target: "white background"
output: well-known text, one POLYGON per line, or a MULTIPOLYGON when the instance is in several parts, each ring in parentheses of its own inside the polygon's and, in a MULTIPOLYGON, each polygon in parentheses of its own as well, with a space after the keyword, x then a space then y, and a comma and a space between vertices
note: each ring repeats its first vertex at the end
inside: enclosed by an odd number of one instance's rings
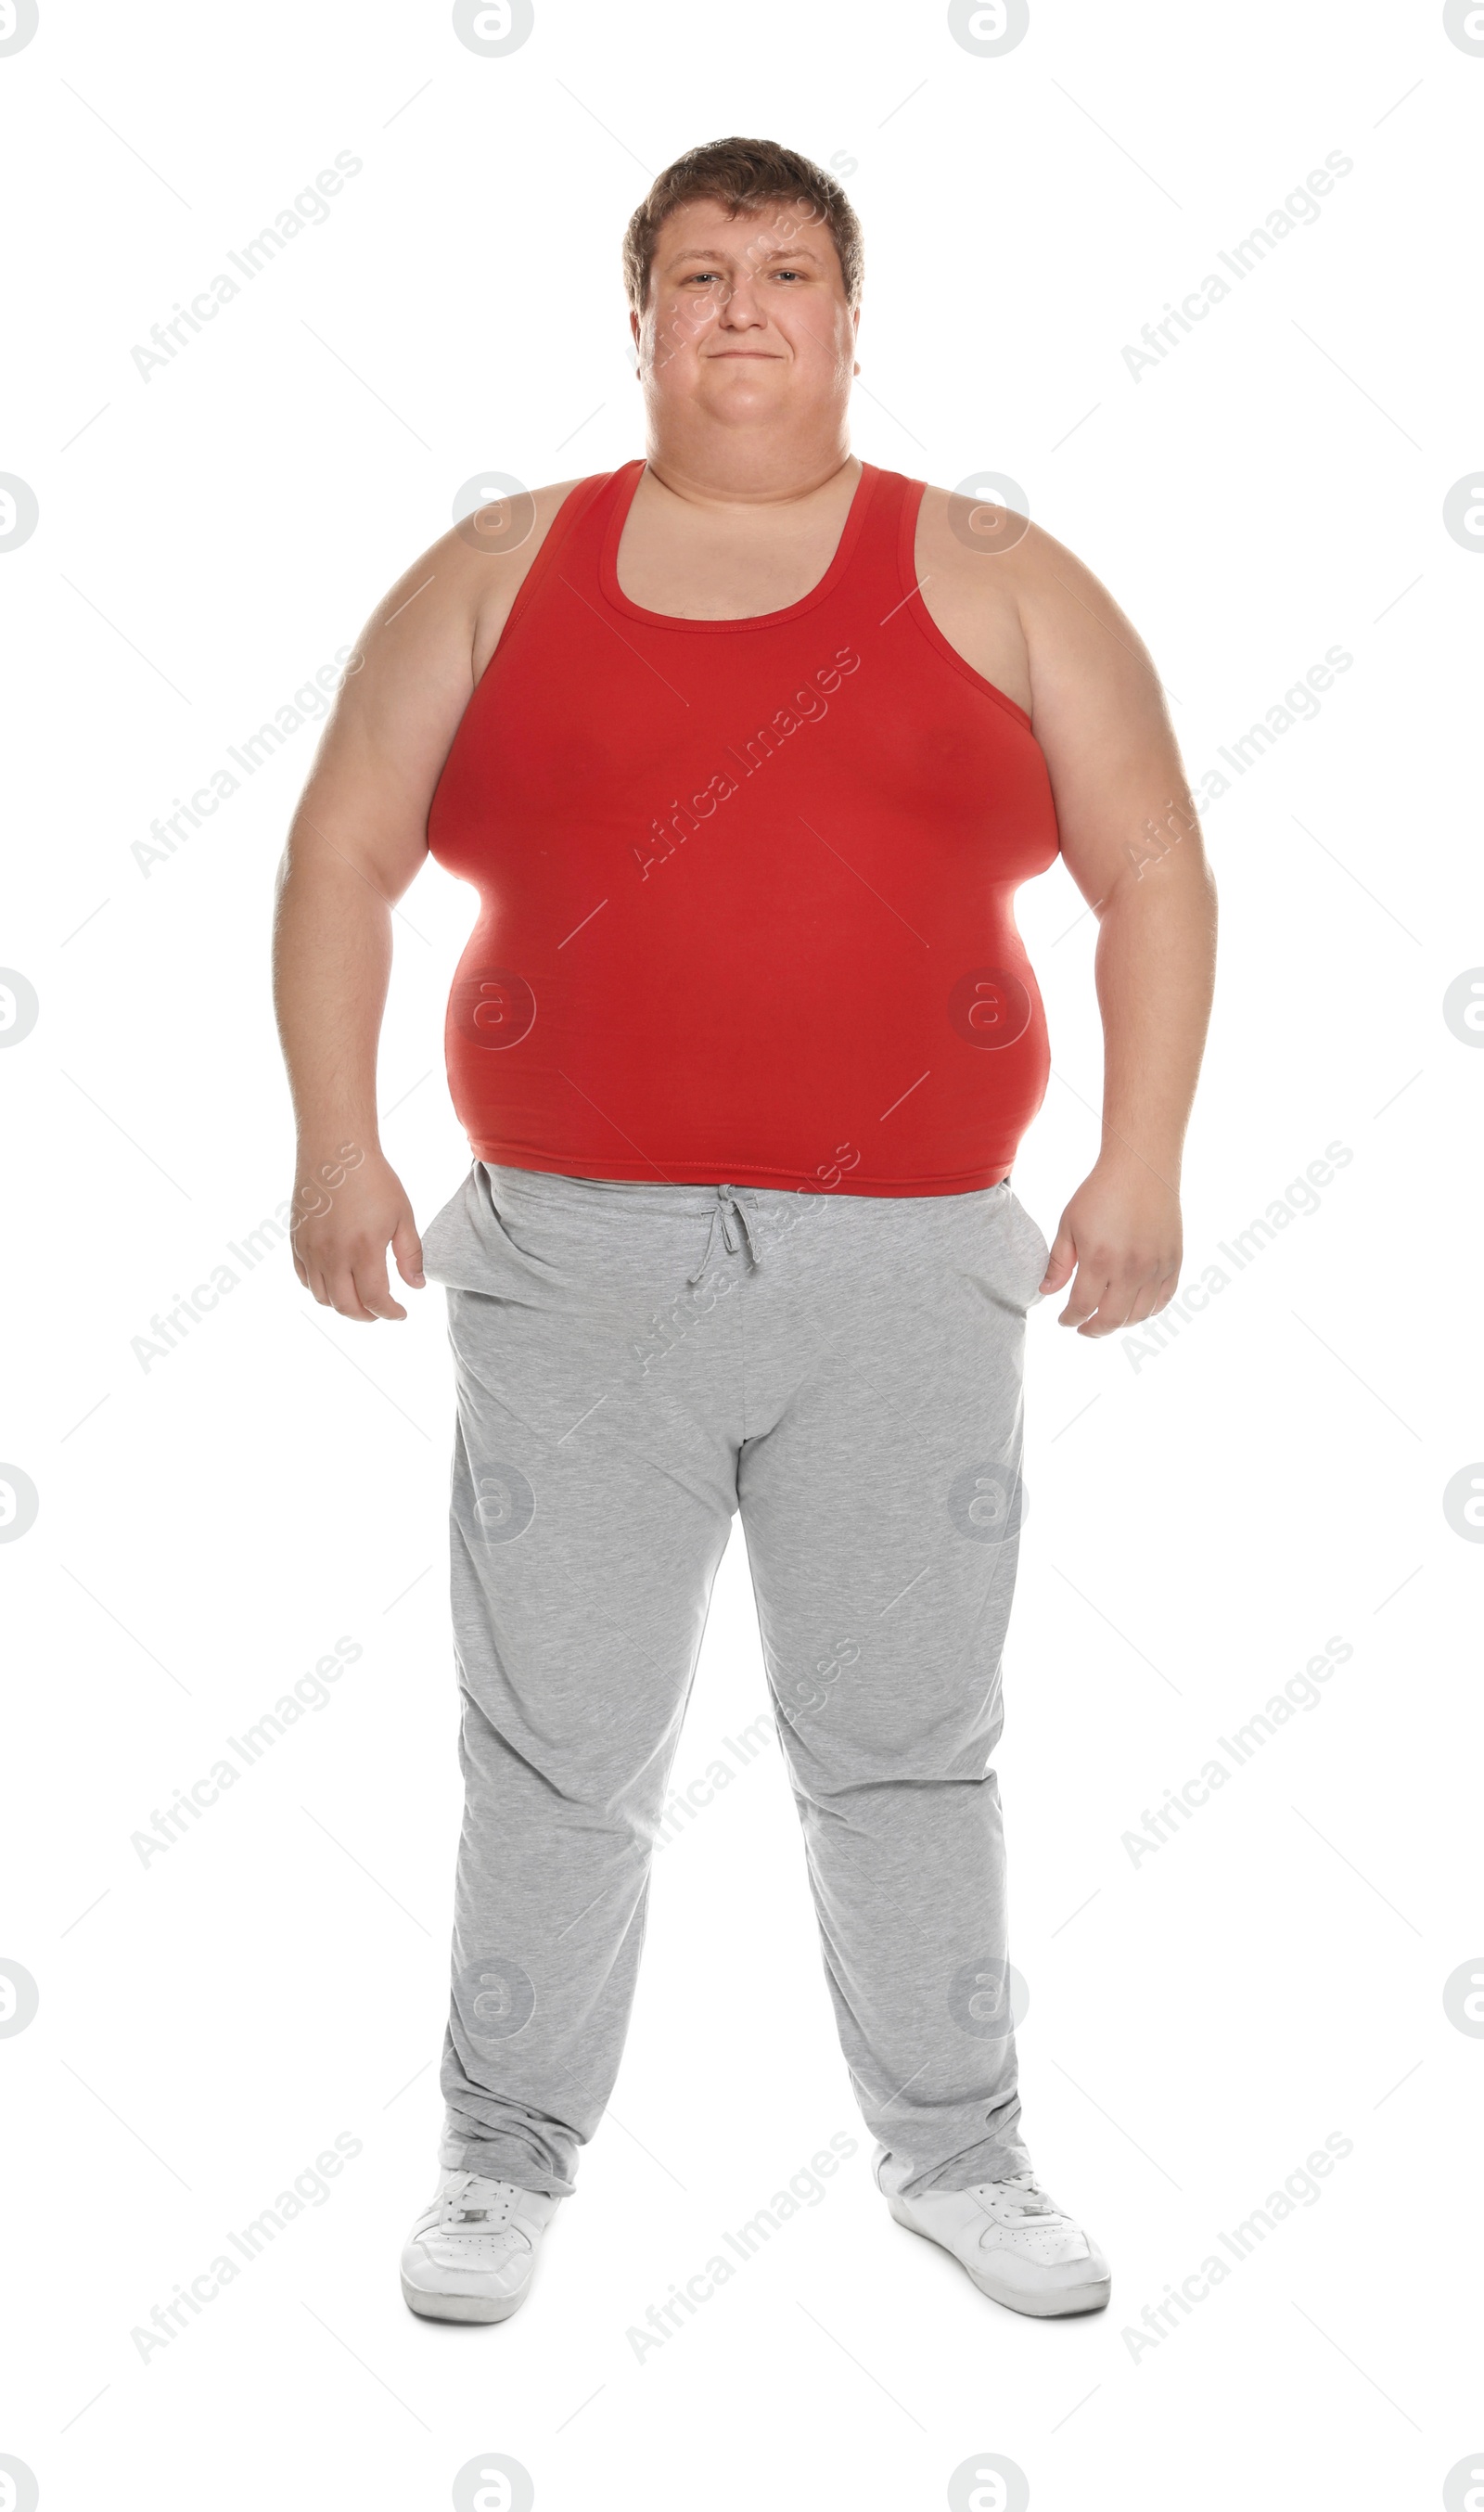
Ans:
MULTIPOLYGON (((445 2505, 465 2463, 497 2451, 528 2470, 541 2512, 628 2503, 943 2505, 961 2463, 995 2452, 1025 2473, 1033 2506, 1432 2505, 1484 2434, 1476 2388, 1480 2039, 1448 2020, 1444 1982, 1482 1954, 1476 1634, 1484 1551, 1445 1521, 1443 1488, 1484 1452, 1476 1354, 1480 1055, 1444 1023, 1444 990, 1483 958, 1476 789, 1464 745, 1484 562, 1443 529, 1444 496, 1483 452, 1470 347, 1483 67, 1430 7, 1035 5, 1025 41, 988 59, 954 41, 943 8, 768 0, 739 12, 540 0, 529 42, 488 59, 456 40, 447 8, 280 1, 250 11, 57 5, 1 67, 11 381, 0 464, 36 491, 40 525, 0 566, 15 840, 0 955, 39 995, 35 1030, 5 1054, 10 1354, 0 1451, 38 1490, 36 1524, 9 1546, 0 1954, 39 1983, 36 2020, 0 2042, 5 2132, 3 2430, 48 2506, 445 2505), (402 2306, 395 2254, 432 2180, 457 1792, 444 1520, 452 1402, 438 1290, 401 1326, 356 1327, 311 1306, 280 1252, 146 1371, 132 1343, 290 1194, 292 1134, 266 983, 271 883, 311 727, 147 878, 130 849, 336 652, 485 466, 535 483, 608 467, 643 450, 619 276, 619 235, 648 177, 687 145, 733 131, 775 137, 841 172, 868 238, 856 451, 942 485, 998 469, 1116 593, 1155 651, 1194 778, 1336 644, 1353 666, 1206 815, 1223 908, 1223 978, 1187 1167, 1188 1280, 1337 1141, 1350 1163, 1157 1354, 1030 1323, 1029 1520, 1009 1649, 1003 1752, 1027 2133, 1043 2177, 1113 2257, 1110 2311, 1061 2326, 1014 2319, 884 2215, 834 2031, 793 1811, 774 1745, 656 1863, 645 1972, 617 2095, 519 2319, 494 2331, 426 2327, 402 2306), (147 1867, 130 1838, 345 1634, 365 1652, 330 1700, 147 1867), (130 352, 344 149, 364 161, 331 212, 147 382, 130 352), (839 2131, 858 2146, 826 2194, 643 2363, 626 2335, 839 2131), (343 2131, 363 2144, 330 2195, 147 2362, 130 2336, 343 2131), (1208 320, 1136 383, 1120 353, 1336 149, 1354 169, 1208 320), (1335 1634, 1354 1656, 1180 1833, 1135 1865, 1122 1838, 1335 1634), (1137 2356, 1124 2335, 1334 2132, 1354 2150, 1226 2282, 1137 2356)), ((442 1077, 442 1006, 474 899, 431 865, 404 902, 380 1076, 386 1145, 425 1222, 467 1165, 442 1077)), ((1055 1073, 1015 1184, 1047 1235, 1095 1154, 1100 1067, 1089 918, 1060 866, 1020 901, 1047 1002, 1055 1073)), ((677 1781, 767 1707, 740 1536, 720 1580, 677 1781)))

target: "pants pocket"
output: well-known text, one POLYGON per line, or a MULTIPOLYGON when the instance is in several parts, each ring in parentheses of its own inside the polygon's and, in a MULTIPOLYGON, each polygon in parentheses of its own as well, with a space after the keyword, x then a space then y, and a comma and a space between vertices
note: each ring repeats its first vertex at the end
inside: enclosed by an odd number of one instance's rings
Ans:
POLYGON ((1013 1192, 1007 1187, 1008 1208, 1017 1226, 1017 1235, 1026 1251, 1028 1275, 1027 1306, 1040 1296, 1039 1286, 1050 1261, 1050 1246, 1043 1233, 1013 1192))
POLYGON ((451 1287, 481 1289, 488 1267, 480 1222, 481 1168, 477 1161, 451 1197, 432 1218, 421 1235, 424 1274, 428 1279, 451 1287))

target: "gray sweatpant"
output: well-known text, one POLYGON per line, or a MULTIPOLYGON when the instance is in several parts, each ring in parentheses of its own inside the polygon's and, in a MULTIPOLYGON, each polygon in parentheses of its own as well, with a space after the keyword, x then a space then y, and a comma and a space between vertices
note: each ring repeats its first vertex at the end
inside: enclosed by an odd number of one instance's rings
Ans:
POLYGON ((649 1864, 719 1563, 740 1508, 779 1733, 797 1804, 840 2038, 867 2128, 913 2167, 906 2190, 957 2189, 1025 2169, 1008 1987, 1003 1843, 993 1753, 1001 1729, 1000 1662, 1018 1551, 1024 1322, 1046 1262, 1045 1239, 1009 1189, 907 1198, 598 1181, 478 1163, 424 1236, 425 1272, 447 1285, 458 1404, 451 1496, 451 1593, 467 1801, 458 1862, 443 2163, 565 2196, 617 2076, 644 1936, 649 1864))

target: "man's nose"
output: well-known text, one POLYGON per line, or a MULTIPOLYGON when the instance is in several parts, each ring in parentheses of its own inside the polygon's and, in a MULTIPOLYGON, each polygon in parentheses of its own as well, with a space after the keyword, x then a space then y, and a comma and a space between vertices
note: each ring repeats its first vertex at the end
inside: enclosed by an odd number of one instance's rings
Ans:
POLYGON ((750 278, 723 284, 718 292, 719 322, 729 328, 750 328, 765 323, 766 319, 757 295, 756 285, 750 278))

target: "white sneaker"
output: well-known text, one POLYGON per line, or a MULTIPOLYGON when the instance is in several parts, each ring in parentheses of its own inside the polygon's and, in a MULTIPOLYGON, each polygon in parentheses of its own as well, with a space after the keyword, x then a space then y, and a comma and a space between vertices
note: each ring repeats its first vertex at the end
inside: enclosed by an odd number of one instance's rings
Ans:
POLYGON ((410 2309, 422 2316, 456 2322, 498 2322, 515 2313, 528 2293, 540 2240, 562 2201, 523 2189, 513 2182, 483 2178, 469 2172, 445 2169, 436 2195, 414 2224, 401 2257, 402 2291, 410 2309))
POLYGON ((1097 2246, 1038 2184, 1033 2170, 958 2191, 930 2190, 911 2198, 900 2196, 900 2183, 911 2176, 911 2164, 877 2146, 873 2173, 896 2221, 953 2253, 981 2292, 1012 2309, 1035 2316, 1061 2316, 1105 2308, 1111 2296, 1111 2270, 1097 2246))

